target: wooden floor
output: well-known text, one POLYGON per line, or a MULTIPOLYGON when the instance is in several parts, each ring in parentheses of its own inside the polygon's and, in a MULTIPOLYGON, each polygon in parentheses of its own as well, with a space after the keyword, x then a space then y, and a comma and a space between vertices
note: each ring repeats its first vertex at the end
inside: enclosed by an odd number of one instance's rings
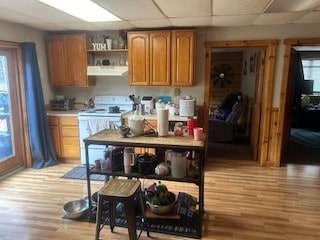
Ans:
MULTIPOLYGON (((264 240, 278 239, 297 240, 320 240, 320 166, 314 166, 289 164, 285 167, 279 168, 261 168, 253 161, 224 159, 220 157, 208 159, 205 170, 205 211, 203 229, 203 239, 264 240)), ((94 223, 80 222, 62 219, 62 205, 68 201, 78 199, 86 196, 86 181, 78 180, 60 179, 62 175, 74 167, 74 165, 65 163, 39 170, 27 169, 0 181, 0 240, 51 239, 72 239, 77 240, 94 239, 94 223)), ((126 228, 115 228, 115 233, 111 234, 108 228, 104 228, 101 233, 101 239, 128 239, 126 228)), ((193 194, 197 193, 195 187, 189 184, 168 183, 169 189, 173 191, 187 191, 193 194)), ((150 238, 144 232, 140 239, 163 239, 171 240, 176 239, 186 239, 174 236, 152 233, 150 238)), ((93 182, 93 191, 101 188, 102 182, 93 182)))

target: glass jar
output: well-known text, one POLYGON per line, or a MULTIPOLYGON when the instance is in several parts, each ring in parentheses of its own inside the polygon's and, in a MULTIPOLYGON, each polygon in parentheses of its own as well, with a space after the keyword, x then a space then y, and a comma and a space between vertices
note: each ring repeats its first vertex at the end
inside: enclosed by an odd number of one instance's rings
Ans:
POLYGON ((174 136, 183 136, 183 123, 181 122, 176 122, 174 126, 174 136))

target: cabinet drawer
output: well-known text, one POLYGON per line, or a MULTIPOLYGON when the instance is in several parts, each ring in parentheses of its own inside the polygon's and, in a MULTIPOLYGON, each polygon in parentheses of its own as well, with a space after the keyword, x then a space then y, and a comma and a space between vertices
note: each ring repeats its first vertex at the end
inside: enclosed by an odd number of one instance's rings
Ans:
POLYGON ((60 117, 60 125, 63 126, 78 126, 78 119, 75 117, 60 117))
POLYGON ((64 137, 77 137, 75 138, 79 137, 79 135, 78 128, 74 127, 62 127, 61 130, 61 136, 64 137))
POLYGON ((59 120, 59 118, 54 116, 50 116, 49 118, 48 116, 48 122, 50 126, 58 126, 59 120))

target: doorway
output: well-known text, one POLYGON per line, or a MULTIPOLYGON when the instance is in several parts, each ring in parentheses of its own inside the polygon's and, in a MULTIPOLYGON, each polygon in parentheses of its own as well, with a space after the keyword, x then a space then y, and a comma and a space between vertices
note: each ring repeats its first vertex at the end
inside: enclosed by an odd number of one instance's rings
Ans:
POLYGON ((255 97, 252 110, 252 121, 254 133, 253 133, 255 137, 250 138, 255 141, 252 145, 254 154, 257 160, 261 166, 274 165, 273 161, 269 154, 270 133, 271 129, 270 125, 271 123, 271 109, 272 105, 274 69, 275 64, 276 40, 257 40, 253 41, 247 40, 249 41, 215 41, 205 42, 206 51, 205 94, 205 99, 204 104, 206 117, 204 116, 206 131, 210 130, 209 129, 210 99, 210 85, 212 81, 211 74, 211 67, 214 60, 212 57, 212 50, 215 49, 228 48, 226 49, 235 48, 259 48, 263 54, 261 54, 261 61, 259 65, 261 67, 258 72, 259 83, 257 84, 259 91, 255 93, 255 97))
POLYGON ((25 151, 26 147, 24 135, 23 119, 22 102, 22 91, 23 83, 22 72, 21 53, 19 45, 14 43, 0 42, 0 150, 1 148, 0 157, 0 177, 24 165, 26 152, 25 151))
POLYGON ((260 115, 257 109, 260 105, 261 97, 260 93, 262 86, 259 72, 264 70, 260 66, 263 61, 265 54, 263 48, 251 48, 212 48, 211 77, 210 86, 208 143, 210 146, 208 156, 216 158, 226 158, 232 160, 257 160, 257 144, 259 133, 259 127, 253 129, 252 125, 259 126, 260 122, 260 115))
MULTIPOLYGON (((318 108, 320 100, 320 93, 318 85, 313 88, 313 80, 310 80, 310 75, 306 71, 305 67, 311 67, 307 65, 303 65, 301 60, 309 62, 315 60, 320 59, 320 39, 287 39, 284 41, 285 47, 284 70, 281 91, 285 97, 280 99, 279 119, 280 125, 279 124, 280 132, 283 132, 281 143, 281 166, 290 163, 313 164, 320 164, 319 158, 320 150, 320 130, 319 126, 320 112, 318 108), (301 81, 297 81, 299 73, 293 74, 298 68, 295 62, 300 62, 301 66, 300 74, 301 81), (305 88, 312 83, 312 87, 305 88), (300 59, 295 61, 298 55, 300 59), (290 121, 288 124, 288 118, 290 121)), ((312 68, 317 68, 317 64, 312 63, 312 68)))

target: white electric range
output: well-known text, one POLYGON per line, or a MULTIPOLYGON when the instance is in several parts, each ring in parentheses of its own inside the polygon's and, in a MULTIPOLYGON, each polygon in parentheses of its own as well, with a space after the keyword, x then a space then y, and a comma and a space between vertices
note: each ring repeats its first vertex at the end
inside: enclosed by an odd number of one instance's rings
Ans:
MULTIPOLYGON (((83 139, 92 135, 104 129, 114 129, 121 126, 122 115, 129 112, 133 110, 133 104, 129 97, 125 96, 113 96, 108 95, 104 96, 95 96, 94 101, 95 108, 83 111, 78 114, 79 128, 80 151, 81 161, 82 165, 86 163, 85 156, 85 149, 83 139)), ((90 145, 88 149, 89 149, 89 163, 93 164, 96 159, 104 158, 104 151, 106 147, 99 145, 90 145)))

